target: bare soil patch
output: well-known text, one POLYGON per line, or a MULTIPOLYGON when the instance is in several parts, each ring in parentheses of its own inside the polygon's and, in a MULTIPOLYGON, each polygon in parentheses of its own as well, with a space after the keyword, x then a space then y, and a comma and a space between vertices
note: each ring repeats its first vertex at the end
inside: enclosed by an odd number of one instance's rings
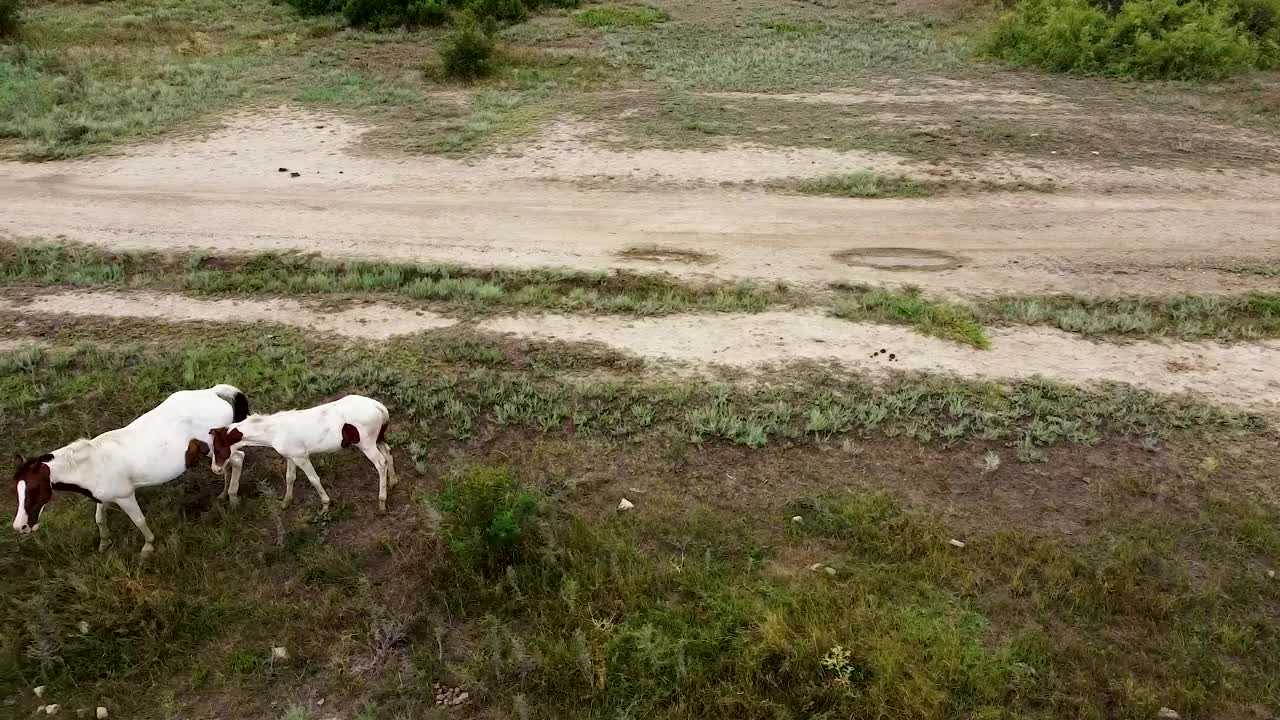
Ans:
POLYGON ((947 270, 962 266, 966 262, 964 258, 940 251, 917 248, 888 248, 861 248, 844 251, 833 254, 832 258, 847 265, 869 267, 884 270, 917 270, 936 271, 947 270))

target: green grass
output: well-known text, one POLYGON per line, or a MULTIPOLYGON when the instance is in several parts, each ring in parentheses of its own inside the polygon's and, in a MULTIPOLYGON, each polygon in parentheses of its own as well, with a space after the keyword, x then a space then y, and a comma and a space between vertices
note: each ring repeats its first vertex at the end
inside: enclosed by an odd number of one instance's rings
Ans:
POLYGON ((901 289, 873 288, 865 286, 839 286, 833 308, 833 315, 847 320, 884 322, 908 325, 922 334, 933 336, 984 350, 990 348, 990 340, 979 318, 969 306, 935 300, 925 297, 918 287, 906 287, 901 289))
POLYGON ((1280 337, 1280 294, 1255 291, 1230 295, 1184 295, 1165 298, 1093 298, 1059 295, 1003 297, 981 303, 976 312, 984 321, 1051 326, 1069 332, 1088 336, 1145 338, 1150 337, 1174 337, 1184 339, 1253 340, 1280 337))
POLYGON ((780 284, 769 287, 748 283, 689 285, 663 274, 604 273, 546 270, 529 271, 479 270, 451 266, 329 260, 314 256, 269 254, 212 258, 200 255, 114 254, 85 247, 0 242, 0 283, 167 289, 199 294, 364 295, 444 306, 464 313, 504 308, 533 308, 645 315, 659 315, 685 311, 752 312, 803 302, 804 296, 780 284))
POLYGON ((962 40, 942 35, 927 23, 918 20, 836 13, 816 32, 783 32, 756 24, 712 25, 701 23, 674 23, 647 31, 654 37, 646 43, 625 43, 616 51, 618 60, 645 69, 646 77, 685 89, 701 91, 751 91, 774 92, 847 86, 848 78, 872 69, 889 68, 937 71, 958 65, 965 52, 962 40))
POLYGON ((781 33, 814 33, 822 31, 824 27, 823 23, 815 20, 798 20, 786 18, 773 18, 759 21, 759 26, 781 33))
MULTIPOLYGON (((1149 717, 1164 704, 1190 716, 1234 717, 1273 698, 1280 669, 1280 635, 1271 621, 1280 587, 1260 569, 1280 551, 1280 514, 1224 482, 1246 482, 1232 451, 1234 421, 1193 404, 1119 390, 1097 393, 1033 383, 1006 386, 904 378, 879 388, 824 380, 797 396, 766 388, 576 383, 537 373, 474 369, 410 341, 385 353, 317 346, 285 333, 259 342, 205 328, 156 328, 164 349, 0 353, 0 405, 7 423, 0 451, 29 450, 128 419, 172 388, 233 381, 262 409, 304 405, 353 389, 385 399, 397 419, 392 436, 404 477, 389 515, 375 514, 369 468, 354 454, 316 457, 337 504, 328 515, 304 506, 278 514, 279 463, 257 454, 246 464, 248 499, 235 515, 201 508, 214 489, 204 477, 147 493, 142 502, 159 540, 150 564, 137 566, 134 530, 113 512, 116 549, 98 556, 87 502, 61 496, 47 510, 37 537, 0 534, 0 569, 10 601, 0 608, 0 691, 30 710, 29 688, 42 683, 64 705, 109 703, 113 715, 156 720, 219 704, 241 717, 276 717, 322 688, 331 708, 363 705, 372 716, 420 716, 431 710, 433 681, 470 690, 477 711, 509 716, 614 717, 802 717, 821 707, 833 717, 1149 717), (941 492, 937 511, 830 475, 856 461, 806 437, 848 433, 872 453, 919 459, 925 430, 959 425, 964 442, 997 449, 1008 431, 1046 440, 1077 422, 1106 432, 1080 441, 1109 443, 1090 466, 1090 517, 1077 536, 990 521, 1000 495, 984 499, 982 516, 957 514, 955 492, 941 492), (1126 450, 1129 433, 1170 432, 1187 423, 1210 433, 1203 443, 1230 464, 1205 475, 1178 464, 1164 500, 1127 483, 1168 469, 1155 454, 1126 450), (765 451, 731 448, 706 434, 702 448, 679 439, 703 410, 791 427, 796 434, 765 451), (448 439, 466 414, 476 443, 448 439), (638 502, 629 514, 611 512, 621 490, 638 502), (735 485, 745 472, 787 480, 735 485), (268 661, 274 645, 288 646, 290 661, 268 661)), ((959 477, 975 473, 971 454, 961 448, 929 456, 959 477)), ((1041 474, 1010 480, 1013 465, 998 470, 1004 482, 1048 482, 1041 474)), ((885 475, 879 461, 860 465, 859 474, 885 475)), ((913 476, 907 497, 930 492, 913 476)))
POLYGON ((788 182, 784 186, 803 194, 866 198, 879 198, 883 197, 900 198, 924 197, 945 191, 945 184, 918 180, 903 175, 891 176, 867 172, 858 172, 842 175, 834 175, 788 182))
POLYGON ((610 29, 624 27, 644 27, 667 21, 669 17, 665 11, 649 6, 603 5, 585 8, 574 13, 574 20, 577 24, 585 27, 610 29))
MULTIPOLYGON (((1275 692, 1278 635, 1266 618, 1280 596, 1257 563, 1280 552, 1275 511, 1224 489, 1193 502, 1199 511, 1099 510, 1089 535, 1069 541, 905 507, 897 496, 874 491, 811 495, 789 485, 722 495, 726 462, 830 489, 824 458, 834 439, 925 445, 1103 443, 1123 454, 1127 436, 1177 435, 1178 427, 1193 427, 1224 460, 1247 422, 1195 403, 1121 389, 1086 391, 1035 382, 1001 385, 906 377, 875 386, 820 377, 792 389, 570 380, 537 370, 484 338, 399 341, 383 351, 318 344, 282 330, 258 341, 216 326, 156 325, 141 330, 156 345, 146 350, 97 347, 0 353, 0 409, 7 422, 0 453, 46 448, 126 421, 172 389, 234 381, 260 410, 306 405, 351 390, 380 397, 394 409, 393 442, 405 477, 390 516, 374 515, 368 469, 357 456, 319 456, 318 465, 338 504, 322 516, 305 506, 278 515, 279 464, 259 454, 247 466, 247 501, 235 515, 201 508, 216 488, 202 478, 145 494, 144 507, 159 538, 153 561, 139 568, 132 528, 113 512, 116 549, 98 556, 86 502, 60 497, 46 512, 36 538, 0 534, 0 571, 12 602, 0 606, 0 691, 29 706, 27 688, 43 683, 63 705, 109 703, 114 715, 147 719, 189 714, 188 703, 226 703, 241 717, 274 716, 319 683, 334 705, 363 702, 414 715, 430 709, 432 681, 468 688, 483 710, 614 718, 619 709, 674 719, 722 712, 753 719, 823 707, 840 715, 1039 717, 1092 716, 1148 717, 1154 705, 1224 717, 1275 692), (597 489, 619 469, 646 490, 628 516, 600 511, 616 503, 616 488, 597 489), (275 645, 288 646, 290 661, 269 660, 275 645), (165 699, 171 687, 182 687, 178 708, 165 699), (691 476, 712 483, 689 496, 691 476), (835 569, 835 575, 805 569, 815 561, 835 569), (967 540, 964 552, 946 544, 952 536, 967 540)), ((1107 462, 1091 469, 1095 491, 1125 487, 1127 468, 1107 462)))

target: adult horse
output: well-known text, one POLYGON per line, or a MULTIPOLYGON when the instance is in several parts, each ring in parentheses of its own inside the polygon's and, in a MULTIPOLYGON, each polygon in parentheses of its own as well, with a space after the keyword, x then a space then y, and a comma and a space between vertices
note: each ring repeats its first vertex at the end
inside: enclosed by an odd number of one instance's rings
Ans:
MULTIPOLYGON (((25 535, 38 529, 40 513, 57 490, 82 494, 97 502, 95 518, 100 532, 99 551, 109 544, 105 507, 113 502, 127 514, 144 537, 143 558, 152 553, 154 537, 134 495, 137 488, 163 484, 173 480, 208 456, 212 440, 208 430, 247 418, 249 405, 244 394, 232 385, 220 384, 208 389, 176 391, 157 406, 124 427, 87 439, 80 439, 52 452, 28 460, 18 455, 18 467, 14 476, 18 506, 12 528, 25 535)), ((232 468, 230 486, 233 495, 238 486, 243 452, 229 461, 232 468)))

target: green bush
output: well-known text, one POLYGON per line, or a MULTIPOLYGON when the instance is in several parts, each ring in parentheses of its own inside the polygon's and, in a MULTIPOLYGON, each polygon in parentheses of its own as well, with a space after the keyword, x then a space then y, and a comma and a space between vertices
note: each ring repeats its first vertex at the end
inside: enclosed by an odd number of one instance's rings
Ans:
POLYGON ((515 23, 523 22, 527 18, 528 9, 523 0, 467 0, 465 7, 477 18, 492 18, 499 21, 515 23))
POLYGON ((18 34, 20 27, 20 0, 0 0, 0 38, 14 37, 18 34))
POLYGON ((449 19, 449 7, 446 0, 415 0, 407 6, 405 14, 406 24, 413 26, 430 26, 434 27, 442 25, 449 19))
POLYGON ((515 482, 508 469, 476 465, 465 475, 450 480, 436 505, 447 515, 441 528, 450 552, 463 562, 485 573, 499 572, 525 558, 536 542, 536 533, 533 527, 540 505, 538 498, 515 482))
POLYGON ((1036 65, 1052 71, 1152 79, 1217 79, 1257 66, 1269 66, 1277 56, 1276 0, 1236 0, 1217 2, 1166 0, 1127 0, 1117 4, 1099 0, 1025 0, 999 21, 989 43, 992 54, 1011 62, 1036 65))
POLYGON ((440 50, 445 74, 450 77, 465 80, 472 80, 489 74, 493 68, 491 63, 494 52, 494 42, 491 28, 483 27, 471 17, 460 22, 455 30, 449 34, 444 46, 440 50))

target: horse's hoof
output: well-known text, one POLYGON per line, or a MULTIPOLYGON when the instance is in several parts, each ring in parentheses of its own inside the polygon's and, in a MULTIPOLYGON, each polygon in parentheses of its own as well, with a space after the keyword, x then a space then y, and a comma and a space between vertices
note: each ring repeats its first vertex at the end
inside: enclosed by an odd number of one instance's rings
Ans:
POLYGON ((224 491, 215 498, 219 502, 228 500, 228 492, 224 491))
POLYGON ((149 543, 144 545, 141 551, 140 555, 140 559, 145 561, 153 554, 154 548, 152 544, 149 543))
POLYGON ((379 510, 384 513, 387 512, 387 507, 385 501, 383 501, 379 503, 379 510))
POLYGON ((233 510, 239 507, 240 499, 238 496, 229 496, 229 507, 233 510))
POLYGON ((112 545, 112 541, 103 539, 99 543, 97 548, 99 553, 103 553, 112 545))

